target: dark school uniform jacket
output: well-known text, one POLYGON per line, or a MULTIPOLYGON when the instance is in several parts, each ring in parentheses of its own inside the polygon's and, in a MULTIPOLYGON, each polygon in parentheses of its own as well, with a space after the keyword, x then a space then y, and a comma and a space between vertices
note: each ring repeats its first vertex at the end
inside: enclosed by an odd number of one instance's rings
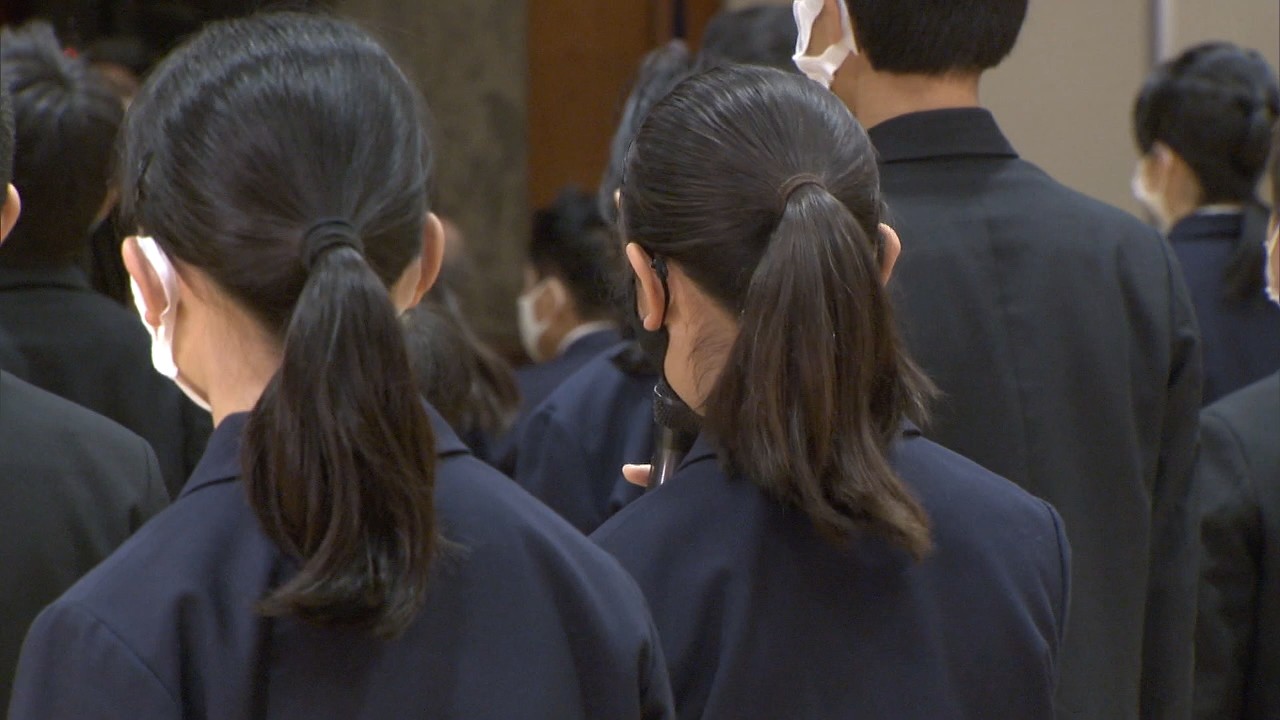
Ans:
POLYGON ((1195 717, 1199 720, 1270 720, 1280 717, 1280 373, 1262 380, 1211 405, 1202 413, 1202 446, 1196 474, 1197 494, 1202 512, 1201 583, 1196 640, 1195 717))
POLYGON ((910 352, 941 389, 926 436, 1050 502, 1061 513, 1074 550, 1072 621, 1063 648, 1057 717, 1098 720, 1179 719, 1190 714, 1196 589, 1196 518, 1188 496, 1197 439, 1201 381, 1199 338, 1191 302, 1172 250, 1154 230, 1132 216, 1066 188, 1018 156, 987 111, 973 108, 914 113, 891 119, 868 130, 880 158, 882 189, 904 248, 890 284, 899 326, 910 352))
POLYGON ((584 533, 590 533, 616 512, 642 494, 643 490, 626 482, 621 473, 622 464, 647 463, 652 458, 654 439, 653 401, 657 375, 626 372, 617 365, 618 356, 631 351, 632 343, 623 341, 589 362, 551 394, 526 420, 514 474, 515 481, 584 533))
POLYGON ((22 381, 7 372, 0 372, 0 708, 7 707, 20 648, 29 627, 40 611, 107 556, 168 503, 168 494, 152 449, 144 440, 108 419, 22 381))
POLYGON ((639 591, 613 560, 506 479, 473 456, 432 409, 439 459, 435 494, 438 525, 448 546, 437 559, 421 614, 400 638, 384 642, 365 632, 311 626, 291 618, 268 619, 255 611, 255 603, 297 567, 262 533, 239 479, 240 436, 247 414, 228 417, 216 429, 207 452, 178 500, 38 617, 23 649, 11 711, 13 720, 61 718, 204 719, 392 720, 399 718, 511 719, 664 718, 670 715, 669 685, 653 625, 639 591))
POLYGON ((726 474, 704 435, 672 479, 618 513, 592 536, 633 574, 647 597, 664 646, 679 718, 823 720, 838 718, 882 718, 896 720, 1038 720, 1051 717, 1056 663, 1068 606, 1069 549, 1060 518, 1048 504, 909 430, 892 451, 891 464, 930 515, 935 549, 918 564, 903 550, 869 534, 839 546, 819 534, 803 512, 783 504, 744 476, 726 474))
POLYGON ((584 335, 573 342, 560 355, 544 362, 527 365, 516 369, 515 376, 521 397, 521 409, 508 432, 493 442, 488 455, 493 465, 509 475, 514 471, 521 437, 531 414, 551 393, 589 361, 620 341, 620 336, 616 330, 604 329, 584 335))
POLYGON ((1178 257, 1196 313, 1201 333, 1204 359, 1204 377, 1202 404, 1206 406, 1231 393, 1280 370, 1280 308, 1270 302, 1261 288, 1249 301, 1227 297, 1224 275, 1242 235, 1261 246, 1265 239, 1268 212, 1261 207, 1250 206, 1243 213, 1194 213, 1174 225, 1169 234, 1169 241, 1178 257))
POLYGON ((0 268, 0 331, 6 332, 16 350, 24 357, 26 368, 18 373, 25 381, 105 416, 143 437, 154 449, 171 496, 177 495, 201 456, 211 428, 209 415, 187 400, 175 384, 152 369, 149 339, 138 315, 92 289, 79 267, 55 268, 0 268))

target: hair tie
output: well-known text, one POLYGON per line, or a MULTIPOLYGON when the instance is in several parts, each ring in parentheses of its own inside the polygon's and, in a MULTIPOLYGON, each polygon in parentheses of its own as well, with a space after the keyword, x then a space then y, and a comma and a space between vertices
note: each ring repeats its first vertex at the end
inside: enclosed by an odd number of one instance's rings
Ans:
POLYGON ((349 222, 340 218, 324 218, 311 225, 304 234, 302 245, 302 257, 304 266, 309 274, 323 255, 333 249, 340 247, 349 247, 364 256, 364 244, 356 230, 349 222))
POLYGON ((803 186, 814 185, 826 191, 826 187, 822 179, 815 175, 807 173, 802 173, 792 177, 782 184, 779 191, 782 202, 783 210, 789 203, 792 195, 803 186))

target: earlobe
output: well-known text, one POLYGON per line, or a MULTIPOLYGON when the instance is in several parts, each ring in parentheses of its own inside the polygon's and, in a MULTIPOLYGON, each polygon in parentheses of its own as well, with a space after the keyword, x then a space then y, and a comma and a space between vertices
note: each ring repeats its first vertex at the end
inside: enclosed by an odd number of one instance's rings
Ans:
POLYGON ((147 324, 157 328, 161 326, 161 318, 170 301, 166 294, 161 280, 151 265, 145 258, 135 236, 129 236, 122 242, 121 252, 125 267, 135 286, 135 303, 141 303, 142 307, 138 308, 147 324))
POLYGON ((10 183, 5 190, 3 198, 0 198, 0 244, 6 238, 16 224, 21 212, 21 201, 17 189, 10 183))
POLYGON ((901 241, 895 230, 888 225, 883 223, 879 225, 879 230, 883 244, 880 259, 882 284, 887 285, 892 276, 893 271, 902 249, 901 241))
POLYGON ((638 283, 637 294, 637 312, 646 330, 659 331, 665 322, 664 309, 666 305, 663 286, 652 266, 652 257, 637 243, 631 242, 626 245, 626 256, 638 283))

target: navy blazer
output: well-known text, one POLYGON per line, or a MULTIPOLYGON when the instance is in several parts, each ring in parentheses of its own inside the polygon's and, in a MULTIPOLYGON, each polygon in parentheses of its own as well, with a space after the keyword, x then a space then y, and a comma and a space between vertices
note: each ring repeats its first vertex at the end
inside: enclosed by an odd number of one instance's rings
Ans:
POLYGON ((590 533, 624 506, 641 495, 643 490, 625 481, 620 471, 623 464, 649 462, 653 454, 654 436, 653 398, 657 375, 625 373, 615 362, 619 356, 631 350, 632 342, 622 342, 588 363, 537 407, 524 425, 513 479, 584 533, 590 533))
POLYGON ((577 339, 555 357, 544 362, 525 365, 515 370, 515 377, 521 396, 521 409, 510 430, 503 436, 492 442, 486 456, 495 467, 510 475, 516 465, 520 439, 529 416, 551 393, 589 361, 619 341, 621 336, 614 328, 592 332, 577 339))
POLYGON ((1244 213, 1209 214, 1192 214, 1175 225, 1169 233, 1169 240, 1179 259, 1199 322, 1202 338, 1204 361, 1203 405, 1207 405, 1280 369, 1280 308, 1270 302, 1261 289, 1249 302, 1225 297, 1224 274, 1242 234, 1251 234, 1249 240, 1261 246, 1265 240, 1267 213, 1262 207, 1250 207, 1245 212, 1251 216, 1246 224, 1244 213))
POLYGON ((784 718, 788 720, 870 718, 901 720, 1038 720, 1051 718, 1056 664, 1067 612, 1070 552, 1059 516, 1047 503, 909 430, 893 450, 891 464, 923 505, 931 519, 935 551, 918 565, 901 549, 870 535, 840 547, 821 536, 804 513, 781 503, 745 477, 726 475, 710 442, 701 437, 672 479, 613 517, 592 536, 633 574, 648 598, 668 662, 679 718, 784 718))
POLYGON ((1201 529, 1202 554, 1196 649, 1195 717, 1199 720, 1274 720, 1280 717, 1280 374, 1275 374, 1229 396, 1205 409, 1202 415, 1202 448, 1197 469, 1197 495, 1203 514, 1201 529))
POLYGON ((658 640, 641 594, 617 563, 513 484, 473 456, 432 409, 439 459, 435 496, 437 518, 448 547, 437 561, 422 613, 402 637, 385 643, 364 632, 311 626, 291 618, 265 618, 254 604, 297 567, 262 532, 239 481, 241 434, 247 415, 229 416, 216 429, 207 452, 178 500, 38 617, 23 649, 11 710, 13 720, 111 718, 126 720, 279 718, 324 719, 460 718, 468 720, 526 718, 661 718, 670 716, 670 692, 658 640))
POLYGON ((928 437, 1050 502, 1062 516, 1074 549, 1072 622, 1063 649, 1058 701, 1059 718, 1182 719, 1190 715, 1196 592, 1196 516, 1188 498, 1197 440, 1202 368, 1194 311, 1173 251, 1157 232, 1136 218, 1069 189, 1018 156, 988 111, 971 108, 913 113, 888 120, 868 130, 881 160, 881 186, 904 249, 889 285, 899 326, 910 353, 942 391, 927 429, 928 437))

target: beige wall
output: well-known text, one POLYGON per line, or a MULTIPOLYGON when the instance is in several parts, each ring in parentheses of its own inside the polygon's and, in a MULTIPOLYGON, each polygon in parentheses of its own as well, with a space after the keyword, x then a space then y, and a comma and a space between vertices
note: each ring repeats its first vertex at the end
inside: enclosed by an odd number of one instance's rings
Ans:
MULTIPOLYGON (((1280 65, 1280 3, 1275 0, 1031 0, 1027 21, 1013 55, 984 81, 983 96, 1020 152, 1064 182, 1084 192, 1137 213, 1139 207, 1130 195, 1129 185, 1136 154, 1131 133, 1131 106, 1136 91, 1151 65, 1153 4, 1161 1, 1167 8, 1167 37, 1164 50, 1173 53, 1206 39, 1224 39, 1261 50, 1275 67, 1280 65)), ((726 0, 727 8, 761 4, 761 0, 726 0)))

